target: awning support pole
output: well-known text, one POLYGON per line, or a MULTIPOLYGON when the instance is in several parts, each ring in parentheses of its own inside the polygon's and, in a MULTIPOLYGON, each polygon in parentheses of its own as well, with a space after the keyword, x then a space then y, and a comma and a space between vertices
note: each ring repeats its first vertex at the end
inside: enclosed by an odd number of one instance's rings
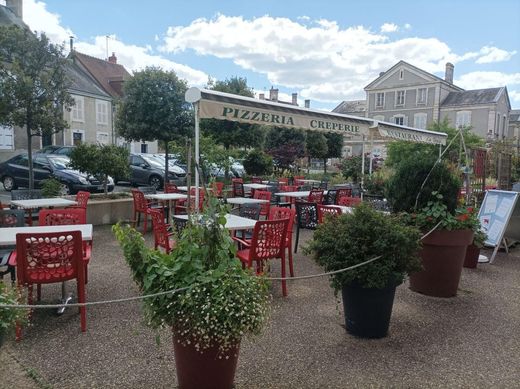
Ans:
POLYGON ((194 109, 195 133, 195 189, 196 187, 195 196, 195 205, 196 213, 198 213, 200 208, 199 207, 199 179, 200 181, 199 174, 199 140, 200 136, 199 121, 199 105, 198 101, 193 103, 194 109))

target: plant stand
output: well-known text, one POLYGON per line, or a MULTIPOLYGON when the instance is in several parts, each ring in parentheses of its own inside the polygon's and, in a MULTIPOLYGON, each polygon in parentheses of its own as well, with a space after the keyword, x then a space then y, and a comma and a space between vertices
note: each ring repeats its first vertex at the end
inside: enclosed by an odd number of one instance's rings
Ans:
POLYGON ((228 389, 232 388, 238 359, 239 349, 239 344, 225 353, 220 352, 218 346, 214 346, 201 352, 196 350, 193 342, 185 346, 178 342, 179 339, 174 332, 173 339, 175 362, 179 388, 182 389, 206 389, 215 388, 228 389))
POLYGON ((355 336, 365 338, 381 338, 387 335, 389 326, 395 293, 397 284, 393 283, 384 288, 364 288, 354 284, 342 286, 342 296, 344 311, 346 328, 347 332, 355 336))
POLYGON ((423 240, 423 247, 420 252, 421 257, 424 270, 410 274, 410 289, 417 292, 430 296, 439 297, 451 297, 456 296, 467 248, 473 242, 473 230, 456 230, 452 231, 444 230, 438 230, 433 232, 423 240))

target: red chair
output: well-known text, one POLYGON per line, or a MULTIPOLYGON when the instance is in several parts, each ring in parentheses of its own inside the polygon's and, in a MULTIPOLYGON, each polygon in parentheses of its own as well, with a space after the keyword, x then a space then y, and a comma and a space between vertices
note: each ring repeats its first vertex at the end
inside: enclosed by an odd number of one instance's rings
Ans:
POLYGON ((292 242, 293 228, 295 217, 296 212, 294 208, 280 207, 271 207, 269 214, 268 220, 276 220, 287 219, 289 220, 288 225, 286 237, 286 244, 285 246, 288 250, 289 256, 288 254, 289 262, 290 276, 294 277, 293 261, 292 250, 292 242))
POLYGON ((245 197, 245 192, 244 188, 243 183, 239 182, 233 182, 232 185, 232 197, 245 197))
POLYGON ((168 182, 164 184, 164 193, 178 193, 179 191, 177 187, 178 186, 172 183, 168 182))
POLYGON ((165 223, 164 214, 161 210, 149 210, 152 220, 152 224, 154 236, 154 248, 156 249, 161 246, 165 251, 168 255, 175 246, 175 240, 170 238, 174 235, 169 232, 169 225, 165 223))
MULTIPOLYGON (((175 208, 175 214, 185 214, 188 212, 187 205, 187 200, 179 200, 176 205, 175 208)), ((195 201, 196 187, 195 189, 194 187, 190 189, 190 210, 195 210, 195 201)), ((204 189, 200 187, 199 192, 199 211, 203 211, 203 206, 205 195, 204 189)))
POLYGON ((133 217, 133 227, 136 228, 140 224, 141 214, 143 215, 143 233, 147 233, 147 220, 151 209, 148 202, 145 197, 144 193, 137 189, 132 189, 131 191, 133 198, 133 204, 134 208, 133 217))
MULTIPOLYGON (((294 185, 283 185, 281 186, 280 187, 280 192, 293 192, 298 191, 298 187, 294 185)), ((283 204, 291 206, 295 202, 295 198, 293 197, 284 197, 283 200, 283 204)))
POLYGON ((251 183, 262 184, 262 178, 260 177, 252 177, 251 179, 251 183))
POLYGON ((218 198, 223 198, 223 194, 224 184, 223 182, 219 182, 216 181, 212 182, 212 187, 214 196, 218 198))
POLYGON ((243 178, 238 177, 238 178, 235 177, 231 179, 232 183, 238 182, 236 183, 242 183, 243 185, 244 181, 243 183, 243 178))
POLYGON ((69 208, 81 208, 86 210, 89 198, 90 198, 91 194, 92 193, 84 191, 80 191, 76 193, 76 198, 75 200, 77 204, 75 205, 70 206, 69 208))
POLYGON ((303 176, 294 176, 293 179, 293 183, 294 185, 299 187, 304 185, 304 182, 301 181, 306 178, 303 176))
POLYGON ((307 201, 311 203, 322 204, 324 195, 324 190, 320 189, 312 189, 309 193, 309 195, 307 201))
MULTIPOLYGON (((256 264, 256 274, 262 274, 266 260, 281 258, 281 276, 285 279, 285 243, 289 219, 282 219, 280 220, 272 220, 258 221, 255 225, 251 242, 249 248, 237 251, 237 256, 243 264, 243 266, 252 267, 254 261, 256 264)), ((287 296, 286 280, 282 280, 282 288, 283 296, 287 296)), ((249 243, 244 242, 245 246, 249 243)))
MULTIPOLYGON (((85 278, 85 267, 83 261, 82 235, 80 231, 72 231, 68 232, 42 233, 19 233, 16 238, 17 256, 17 277, 19 286, 28 287, 28 303, 33 304, 32 292, 34 284, 61 283, 73 279, 77 279, 77 297, 79 303, 86 303, 85 278)), ((86 306, 79 307, 82 333, 86 331, 86 306)), ((16 330, 16 339, 20 340, 22 336, 22 326, 18 324, 16 330)))
POLYGON ((318 222, 319 224, 323 223, 325 217, 334 216, 340 216, 342 213, 341 209, 337 207, 318 204, 317 206, 318 212, 318 222))
POLYGON ((339 203, 339 200, 343 197, 351 197, 352 195, 352 189, 350 188, 341 188, 343 189, 338 189, 336 195, 336 200, 335 200, 337 205, 341 205, 339 203))
POLYGON ((357 197, 353 197, 343 196, 338 200, 337 204, 342 206, 353 207, 358 206, 361 202, 362 201, 361 198, 357 197))
POLYGON ((266 217, 266 219, 269 214, 270 204, 272 193, 268 191, 256 190, 255 190, 253 199, 266 200, 268 201, 265 203, 261 203, 260 216, 264 216, 266 217))
POLYGON ((279 177, 278 182, 280 186, 284 185, 288 185, 288 178, 280 178, 279 177))

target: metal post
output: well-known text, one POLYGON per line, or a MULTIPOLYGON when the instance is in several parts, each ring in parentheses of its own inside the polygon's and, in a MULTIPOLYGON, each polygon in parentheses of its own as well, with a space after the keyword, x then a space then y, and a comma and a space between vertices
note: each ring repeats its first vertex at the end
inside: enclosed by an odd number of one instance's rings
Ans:
POLYGON ((362 135, 362 140, 363 138, 362 145, 362 158, 361 175, 361 188, 363 188, 364 181, 365 167, 365 135, 362 135))
POLYGON ((370 158, 369 173, 370 177, 372 175, 373 169, 373 134, 371 134, 370 139, 371 143, 370 148, 370 158))
POLYGON ((199 140, 200 136, 199 121, 199 105, 198 101, 193 103, 194 108, 195 130, 195 189, 196 187, 195 196, 195 205, 196 211, 198 214, 199 206, 199 179, 200 181, 199 172, 199 140))

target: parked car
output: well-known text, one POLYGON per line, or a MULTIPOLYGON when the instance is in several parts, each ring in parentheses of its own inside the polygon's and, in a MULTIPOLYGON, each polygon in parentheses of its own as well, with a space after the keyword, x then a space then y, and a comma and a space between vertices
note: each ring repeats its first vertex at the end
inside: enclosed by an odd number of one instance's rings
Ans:
MULTIPOLYGON (((145 154, 131 154, 129 157, 130 171, 130 181, 131 185, 147 185, 155 187, 157 189, 161 189, 163 185, 165 170, 164 160, 162 163, 156 156, 145 154)), ((177 185, 184 185, 186 182, 186 173, 182 168, 169 165, 169 181, 177 185)))
MULTIPOLYGON (((94 177, 69 168, 69 157, 51 154, 35 153, 33 157, 34 184, 36 188, 41 187, 43 180, 50 178, 55 178, 63 184, 63 194, 74 194, 79 191, 100 192, 104 190, 102 182, 94 177)), ((27 154, 20 154, 0 164, 0 179, 6 191, 10 191, 19 187, 29 187, 29 175, 28 158, 27 154)), ((113 191, 114 187, 114 180, 109 176, 108 191, 113 191)))
POLYGON ((76 146, 62 146, 52 152, 52 154, 60 155, 64 155, 65 156, 70 157, 71 154, 75 147, 76 146))

